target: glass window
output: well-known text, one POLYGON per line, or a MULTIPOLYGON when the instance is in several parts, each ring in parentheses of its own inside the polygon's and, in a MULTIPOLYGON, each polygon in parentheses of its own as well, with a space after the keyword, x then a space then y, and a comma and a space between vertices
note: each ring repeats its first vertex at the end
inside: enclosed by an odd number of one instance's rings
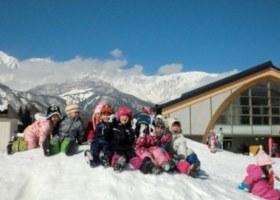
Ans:
POLYGON ((272 115, 279 115, 280 113, 280 108, 279 110, 280 107, 272 107, 272 115))
POLYGON ((253 116, 253 124, 256 125, 268 125, 269 123, 269 117, 255 116, 253 116))
POLYGON ((252 87, 251 90, 251 95, 254 96, 259 96, 261 97, 266 96, 267 98, 268 94, 268 91, 266 83, 263 83, 252 87))
POLYGON ((280 117, 272 117, 272 124, 275 125, 280 125, 280 117))

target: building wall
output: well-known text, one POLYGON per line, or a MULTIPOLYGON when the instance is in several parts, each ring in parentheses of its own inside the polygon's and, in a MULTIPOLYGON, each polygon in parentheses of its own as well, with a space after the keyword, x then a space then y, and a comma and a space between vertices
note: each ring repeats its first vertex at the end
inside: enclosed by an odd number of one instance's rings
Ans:
POLYGON ((4 151, 6 150, 6 146, 10 140, 13 135, 15 134, 17 130, 17 126, 18 120, 14 119, 7 119, 1 118, 0 121, 0 151, 4 151))
POLYGON ((208 124, 211 119, 212 115, 213 115, 225 100, 227 98, 231 95, 231 90, 230 90, 220 93, 222 94, 217 94, 202 101, 189 105, 170 113, 169 115, 170 117, 174 117, 181 121, 183 131, 185 135, 203 135, 205 132, 208 124))
POLYGON ((174 118, 178 118, 176 119, 180 120, 182 126, 182 130, 184 135, 190 135, 191 133, 191 129, 190 124, 191 126, 190 119, 190 107, 188 106, 186 107, 184 107, 184 108, 172 113, 170 113, 170 117, 174 118))

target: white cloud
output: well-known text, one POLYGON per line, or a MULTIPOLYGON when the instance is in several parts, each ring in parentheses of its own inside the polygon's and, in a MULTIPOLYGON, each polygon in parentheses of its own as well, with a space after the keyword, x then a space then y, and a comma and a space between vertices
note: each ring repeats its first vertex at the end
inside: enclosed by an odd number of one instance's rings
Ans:
POLYGON ((121 91, 155 103, 161 102, 164 100, 169 100, 174 98, 189 90, 216 80, 236 72, 234 71, 226 73, 210 74, 206 72, 182 72, 183 64, 169 64, 161 66, 158 71, 158 74, 149 76, 145 75, 143 71, 144 67, 140 64, 128 65, 128 61, 124 58, 112 58, 104 59, 75 57, 75 58, 61 62, 52 60, 51 58, 31 58, 24 60, 18 60, 18 67, 12 69, 3 64, 0 63, 0 82, 14 89, 21 90, 25 90, 30 89, 39 85, 51 83, 58 83, 69 82, 77 80, 102 80, 110 84, 121 91), (159 76, 164 74, 174 74, 171 76, 159 76), (175 88, 171 92, 169 88, 175 88))
POLYGON ((110 54, 112 56, 115 58, 121 58, 123 56, 123 52, 119 49, 115 49, 111 51, 110 54))
POLYGON ((182 64, 172 63, 174 64, 168 64, 161 66, 158 70, 158 74, 161 75, 166 75, 171 74, 178 73, 182 72, 183 66, 182 64))

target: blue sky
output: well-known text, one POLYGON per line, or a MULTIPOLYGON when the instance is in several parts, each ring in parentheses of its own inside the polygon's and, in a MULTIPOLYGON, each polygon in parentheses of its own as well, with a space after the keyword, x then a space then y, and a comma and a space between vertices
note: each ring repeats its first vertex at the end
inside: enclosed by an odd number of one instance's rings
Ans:
POLYGON ((153 74, 157 72, 159 67, 167 64, 178 63, 183 65, 183 71, 197 70, 209 72, 220 72, 235 69, 241 70, 271 59, 280 68, 280 0, 273 0, 188 0, 182 1, 150 0, 110 0, 91 1, 79 0, 59 0, 53 1, 39 0, 0 0, 0 50, 19 59, 34 57, 49 57, 58 61, 69 60, 76 56, 105 59, 110 57, 109 52, 114 49, 120 49, 129 66, 136 64, 143 65, 145 74, 153 74))

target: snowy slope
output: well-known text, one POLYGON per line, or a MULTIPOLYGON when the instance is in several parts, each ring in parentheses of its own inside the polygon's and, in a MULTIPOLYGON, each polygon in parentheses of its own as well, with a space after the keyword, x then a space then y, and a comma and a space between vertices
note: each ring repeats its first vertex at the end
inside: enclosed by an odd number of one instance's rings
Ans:
MULTIPOLYGON (((10 156, 3 154, 0 155, 0 192, 1 199, 10 200, 17 199, 30 200, 34 199, 38 200, 59 199, 75 200, 77 199, 112 200, 116 199, 121 200, 183 200, 187 199, 196 200, 242 200, 259 199, 252 195, 236 189, 245 174, 246 166, 250 163, 254 162, 254 158, 228 152, 219 152, 215 154, 210 153, 205 145, 189 140, 188 145, 196 151, 202 163, 202 169, 206 171, 209 175, 209 179, 205 180, 197 179, 178 174, 144 175, 137 171, 125 171, 122 173, 116 173, 110 168, 104 169, 103 167, 91 168, 83 161, 83 152, 68 158, 62 154, 47 158, 43 156, 42 150, 38 149, 20 153, 10 156)), ((279 164, 279 160, 274 159, 275 163, 274 167, 277 173, 280 169, 279 164)), ((278 182, 275 187, 280 188, 278 182)), ((88 148, 84 145, 83 149, 88 148)))

